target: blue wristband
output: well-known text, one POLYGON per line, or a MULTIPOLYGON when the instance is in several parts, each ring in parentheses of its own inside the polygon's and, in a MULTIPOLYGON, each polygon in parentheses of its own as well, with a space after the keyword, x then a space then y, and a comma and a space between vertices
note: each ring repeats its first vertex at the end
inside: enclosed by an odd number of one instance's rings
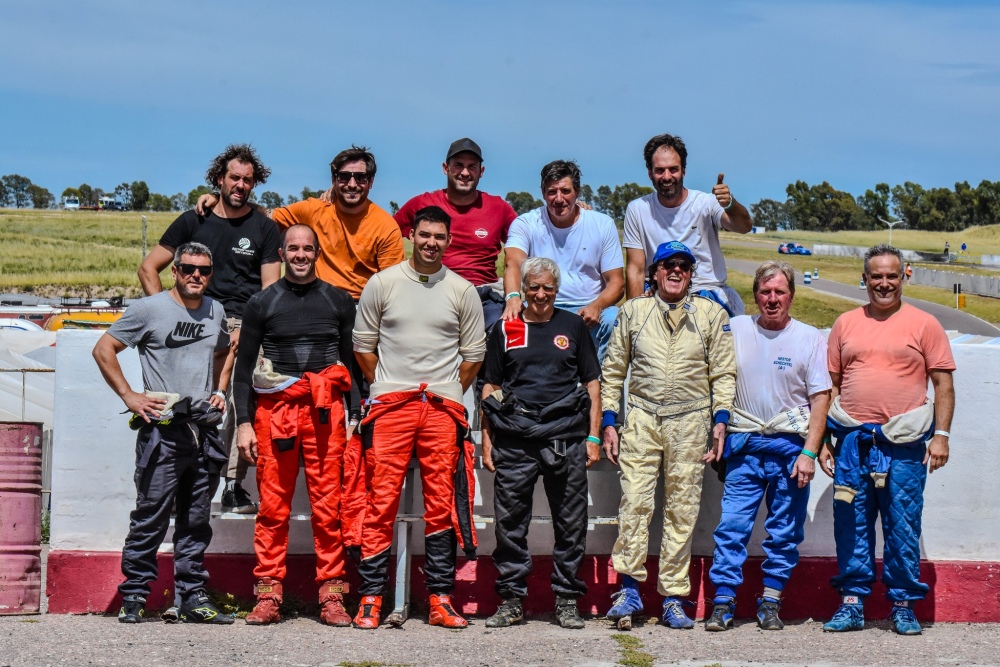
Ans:
POLYGON ((607 410, 603 412, 601 427, 602 429, 609 426, 615 426, 617 419, 617 411, 607 410))
POLYGON ((592 443, 600 445, 602 443, 601 442, 600 438, 590 435, 588 435, 586 439, 588 441, 592 443))
POLYGON ((814 460, 817 459, 817 454, 810 451, 804 448, 803 448, 801 452, 802 455, 805 455, 814 460))
POLYGON ((720 410, 715 413, 714 418, 714 424, 728 424, 730 417, 730 411, 726 410, 720 410))

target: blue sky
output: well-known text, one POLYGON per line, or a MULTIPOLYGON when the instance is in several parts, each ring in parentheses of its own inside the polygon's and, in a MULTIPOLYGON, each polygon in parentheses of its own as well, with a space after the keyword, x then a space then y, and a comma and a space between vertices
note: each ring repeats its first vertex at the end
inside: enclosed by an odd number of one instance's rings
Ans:
POLYGON ((483 147, 486 169, 481 189, 501 195, 514 189, 537 193, 541 165, 558 157, 576 159, 590 185, 647 182, 641 152, 648 137, 665 131, 681 135, 690 149, 687 186, 708 190, 721 170, 737 198, 749 204, 763 197, 783 199, 785 185, 799 179, 812 183, 825 180, 856 195, 879 181, 950 187, 957 181, 999 180, 1000 8, 989 2, 674 2, 517 1, 491 2, 144 2, 108 0, 27 3, 0 0, 0 174, 20 173, 58 194, 83 182, 109 190, 122 181, 145 180, 155 193, 187 192, 201 183, 207 163, 230 142, 252 142, 274 172, 264 189, 285 195, 329 184, 329 159, 351 143, 369 145, 380 163, 372 198, 384 206, 445 184, 439 167, 451 140, 470 135, 483 147))

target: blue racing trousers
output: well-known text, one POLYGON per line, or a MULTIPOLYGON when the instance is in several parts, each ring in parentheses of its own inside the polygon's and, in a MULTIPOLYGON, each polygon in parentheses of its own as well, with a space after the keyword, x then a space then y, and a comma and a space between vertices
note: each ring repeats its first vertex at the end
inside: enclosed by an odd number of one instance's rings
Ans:
MULTIPOLYGON (((923 496, 927 472, 923 461, 926 445, 889 445, 881 445, 890 451, 891 460, 885 486, 877 489, 866 468, 867 451, 861 451, 862 464, 861 487, 852 502, 834 500, 834 526, 839 574, 830 581, 844 596, 869 597, 875 577, 875 520, 881 515, 884 541, 882 581, 888 588, 888 599, 893 602, 924 599, 930 587, 919 580, 920 539, 923 496)), ((840 442, 835 454, 840 456, 840 442)))
POLYGON ((782 591, 799 559, 797 547, 803 540, 809 487, 799 488, 796 481, 790 477, 797 456, 760 452, 733 455, 728 458, 722 503, 722 515, 714 536, 716 546, 710 576, 718 596, 735 597, 736 590, 743 582, 742 567, 747 557, 747 546, 762 499, 766 499, 767 517, 764 524, 769 536, 761 543, 766 556, 762 566, 765 587, 782 591))

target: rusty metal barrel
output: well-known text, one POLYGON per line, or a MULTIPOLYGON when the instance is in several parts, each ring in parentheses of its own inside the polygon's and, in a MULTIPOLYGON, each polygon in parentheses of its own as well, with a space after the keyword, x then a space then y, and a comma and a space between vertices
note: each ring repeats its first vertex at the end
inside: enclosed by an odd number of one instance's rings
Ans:
POLYGON ((25 422, 0 422, 0 615, 39 613, 40 609, 41 581, 41 502, 42 480, 42 424, 25 422))

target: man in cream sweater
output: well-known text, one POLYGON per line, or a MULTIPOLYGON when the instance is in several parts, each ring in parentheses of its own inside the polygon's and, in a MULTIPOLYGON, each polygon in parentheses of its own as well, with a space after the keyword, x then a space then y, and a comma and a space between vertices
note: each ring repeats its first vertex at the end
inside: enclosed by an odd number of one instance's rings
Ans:
POLYGON ((416 213, 412 228, 413 254, 410 260, 373 275, 361 294, 353 337, 356 358, 371 385, 370 402, 360 427, 369 487, 361 531, 362 559, 359 567, 362 601, 354 625, 368 630, 379 626, 382 597, 386 589, 393 528, 406 469, 415 449, 420 466, 425 512, 425 570, 430 599, 430 624, 453 628, 466 628, 467 622, 452 608, 449 594, 454 585, 456 543, 460 537, 464 552, 474 555, 475 535, 470 522, 471 508, 468 485, 454 482, 471 472, 471 443, 464 438, 468 427, 462 402, 463 394, 473 382, 485 356, 483 312, 475 286, 443 266, 441 260, 451 240, 449 216, 437 206, 427 206, 416 213), (453 523, 453 507, 470 509, 456 513, 460 520, 453 523))

